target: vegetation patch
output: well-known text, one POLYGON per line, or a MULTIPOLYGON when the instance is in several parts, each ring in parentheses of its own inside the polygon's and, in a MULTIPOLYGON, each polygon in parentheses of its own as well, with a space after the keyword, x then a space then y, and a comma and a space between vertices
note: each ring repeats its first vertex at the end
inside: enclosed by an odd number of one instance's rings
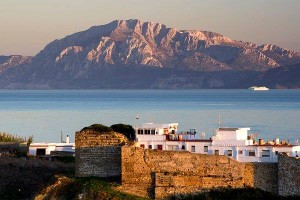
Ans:
POLYGON ((9 142, 22 143, 27 142, 27 145, 30 145, 31 144, 33 140, 33 136, 29 136, 27 140, 26 137, 23 137, 8 133, 2 132, 0 132, 0 142, 9 142))
POLYGON ((93 125, 86 127, 85 127, 80 131, 89 131, 87 130, 94 131, 100 133, 106 133, 113 132, 113 129, 104 125, 100 124, 93 124, 93 125))
POLYGON ((80 131, 92 131, 96 132, 100 134, 106 134, 115 133, 113 132, 119 133, 127 137, 130 141, 134 141, 135 139, 135 131, 131 125, 119 123, 119 124, 110 125, 112 126, 110 127, 106 126, 102 124, 94 124, 90 126, 86 127, 85 127, 80 131))
POLYGON ((10 157, 0 157, 0 200, 25 199, 33 199, 34 196, 45 188, 48 184, 52 183, 53 178, 58 174, 63 174, 66 176, 72 176, 75 172, 75 167, 74 163, 68 163, 68 164, 60 162, 45 160, 36 159, 32 158, 25 159, 10 157))
POLYGON ((114 131, 122 134, 126 136, 130 141, 134 141, 135 139, 135 131, 132 126, 127 124, 122 124, 121 123, 117 124, 111 125, 111 127, 113 130, 114 131))
POLYGON ((94 177, 84 178, 69 178, 65 176, 56 176, 54 181, 47 187, 38 195, 34 198, 35 200, 60 199, 80 199, 84 200, 97 199, 125 200, 142 200, 146 199, 137 196, 126 194, 121 192, 116 189, 119 185, 119 184, 111 180, 94 177))

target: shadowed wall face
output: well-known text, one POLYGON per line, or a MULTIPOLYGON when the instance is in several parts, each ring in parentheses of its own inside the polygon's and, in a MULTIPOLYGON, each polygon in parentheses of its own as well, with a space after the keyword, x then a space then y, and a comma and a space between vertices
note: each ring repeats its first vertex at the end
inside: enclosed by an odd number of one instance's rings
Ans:
POLYGON ((300 158, 288 157, 289 156, 279 155, 278 170, 278 184, 279 188, 278 193, 283 196, 294 195, 300 196, 300 158))
POLYGON ((76 132, 75 140, 76 146, 76 152, 75 150, 76 158, 76 177, 87 177, 91 176, 104 177, 110 177, 121 176, 121 149, 122 145, 129 143, 127 139, 124 135, 118 133, 112 132, 104 133, 100 133, 93 131, 88 130, 86 131, 76 132))

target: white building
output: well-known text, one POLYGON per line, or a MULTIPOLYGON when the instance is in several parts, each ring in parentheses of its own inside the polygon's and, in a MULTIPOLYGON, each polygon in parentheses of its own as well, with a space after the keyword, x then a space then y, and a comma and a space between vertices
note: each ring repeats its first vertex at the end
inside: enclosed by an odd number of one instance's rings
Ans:
POLYGON ((199 153, 203 153, 203 154, 207 153, 208 147, 211 143, 211 140, 200 140, 196 138, 195 133, 193 129, 188 132, 184 133, 178 133, 178 123, 160 124, 146 123, 136 130, 136 139, 139 146, 148 149, 172 150, 176 150, 177 151, 182 150, 186 150, 192 152, 199 153))
POLYGON ((158 124, 148 123, 143 125, 136 130, 137 145, 146 149, 151 149, 170 150, 181 151, 179 150, 189 151, 194 153, 224 155, 231 157, 236 160, 242 162, 278 162, 278 153, 286 153, 291 156, 297 157, 300 156, 300 145, 292 145, 278 139, 264 143, 260 138, 259 143, 256 143, 253 139, 254 135, 248 135, 249 128, 220 128, 216 130, 214 135, 210 140, 201 139, 197 139, 195 130, 191 130, 183 133, 178 133, 178 123, 162 124, 158 124))
POLYGON ((69 140, 69 136, 67 136, 66 141, 65 143, 31 143, 29 147, 29 155, 38 156, 42 156, 51 155, 51 151, 52 153, 57 152, 66 152, 70 154, 75 154, 75 143, 70 143, 69 140))

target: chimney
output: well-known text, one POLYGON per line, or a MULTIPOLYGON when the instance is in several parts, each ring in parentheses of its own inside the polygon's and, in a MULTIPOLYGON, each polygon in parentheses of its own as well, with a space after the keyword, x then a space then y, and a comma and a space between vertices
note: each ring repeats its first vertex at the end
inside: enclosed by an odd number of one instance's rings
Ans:
POLYGON ((66 139, 66 143, 69 143, 69 135, 67 135, 66 139))
POLYGON ((259 145, 263 145, 264 144, 264 140, 263 139, 259 139, 259 145))

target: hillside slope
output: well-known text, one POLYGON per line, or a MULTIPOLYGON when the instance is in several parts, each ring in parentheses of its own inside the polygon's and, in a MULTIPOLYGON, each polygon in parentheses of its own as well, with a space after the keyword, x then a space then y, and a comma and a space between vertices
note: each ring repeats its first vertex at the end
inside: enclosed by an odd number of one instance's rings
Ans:
POLYGON ((253 79, 269 70, 288 65, 300 63, 300 53, 289 50, 273 45, 267 44, 259 46, 252 43, 234 40, 214 32, 191 30, 178 30, 174 28, 169 28, 162 24, 151 22, 145 22, 135 19, 128 20, 117 20, 105 25, 91 27, 87 30, 70 35, 62 39, 51 42, 28 63, 19 67, 9 68, 0 74, 0 87, 5 88, 206 88, 239 87, 239 81, 253 79))

